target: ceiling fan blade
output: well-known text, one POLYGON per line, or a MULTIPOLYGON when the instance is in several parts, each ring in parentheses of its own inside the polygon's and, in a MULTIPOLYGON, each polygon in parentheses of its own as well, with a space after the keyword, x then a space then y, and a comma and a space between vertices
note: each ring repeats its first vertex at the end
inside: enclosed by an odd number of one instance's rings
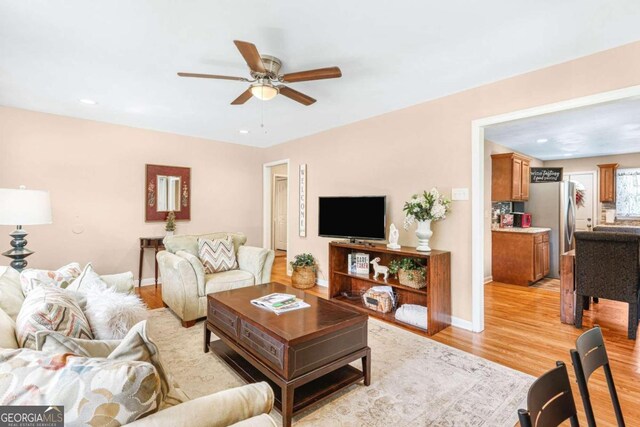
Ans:
POLYGON ((279 92, 282 95, 300 103, 306 106, 309 106, 317 101, 313 98, 300 92, 290 88, 286 86, 278 86, 279 92))
POLYGON ((234 43, 238 49, 245 60, 250 69, 255 72, 260 73, 267 73, 263 63, 259 53, 255 45, 251 43, 237 40, 234 40, 234 43))
POLYGON ((214 79, 232 80, 248 82, 249 80, 247 78, 241 77, 227 76, 219 75, 203 74, 193 73, 177 72, 178 76, 183 77, 207 78, 214 79))
POLYGON ((342 76, 341 71, 339 67, 328 67, 324 68, 299 72, 289 73, 283 75, 283 81, 290 83, 295 82, 326 79, 334 78, 338 78, 342 76))
POLYGON ((252 96, 252 94, 250 88, 245 91, 233 101, 232 100, 231 105, 241 105, 248 101, 252 96))

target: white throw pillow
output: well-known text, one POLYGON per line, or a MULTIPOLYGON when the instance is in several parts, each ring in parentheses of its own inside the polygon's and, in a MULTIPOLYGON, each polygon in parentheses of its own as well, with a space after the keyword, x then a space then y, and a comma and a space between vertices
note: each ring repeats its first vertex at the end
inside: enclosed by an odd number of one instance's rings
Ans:
POLYGON ((25 299, 20 282, 20 273, 12 268, 7 268, 0 276, 0 308, 11 318, 15 320, 25 299))
POLYGON ((85 293, 89 289, 96 287, 101 287, 106 288, 107 286, 104 281, 102 281, 99 275, 95 271, 91 263, 87 263, 82 271, 66 288, 67 290, 85 293))
POLYGON ((211 240, 203 238, 198 238, 199 257, 205 269, 205 273, 208 274, 237 269, 238 267, 233 241, 228 237, 225 239, 219 239, 211 240))
POLYGON ((147 307, 137 295, 119 293, 115 289, 96 286, 91 286, 85 294, 87 301, 85 311, 95 338, 103 340, 118 339, 122 339, 135 324, 147 318, 147 307))
POLYGON ((16 324, 16 335, 20 347, 36 348, 35 333, 40 330, 53 330, 71 337, 92 339, 94 338, 88 321, 72 294, 60 288, 49 286, 41 286, 33 289, 27 296, 17 317, 16 324))
POLYGON ((62 267, 54 271, 47 270, 31 269, 23 270, 20 274, 20 280, 23 293, 26 297, 30 291, 37 287, 44 285, 49 285, 65 289, 75 278, 79 276, 82 270, 77 262, 73 262, 62 267))

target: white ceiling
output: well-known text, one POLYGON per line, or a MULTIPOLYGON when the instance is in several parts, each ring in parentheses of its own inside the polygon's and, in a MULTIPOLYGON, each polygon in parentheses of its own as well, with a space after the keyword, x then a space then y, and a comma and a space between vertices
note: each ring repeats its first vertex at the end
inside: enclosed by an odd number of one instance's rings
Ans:
POLYGON ((640 39, 640 0, 495 0, 475 1, 463 0, 435 1, 327 0, 322 1, 208 0, 180 1, 170 0, 52 0, 28 1, 0 0, 0 105, 4 105, 250 145, 269 146, 514 75, 614 47, 640 39), (337 65, 344 71, 341 79, 291 84, 319 101, 308 108, 281 96, 267 103, 252 99, 242 107, 228 104, 246 88, 246 83, 182 78, 175 75, 179 71, 247 76, 246 66, 232 42, 235 38, 255 43, 261 53, 275 55, 284 61, 283 72, 337 65), (92 107, 79 102, 84 97, 99 102, 92 107), (238 134, 241 128, 251 131, 246 135, 238 134), (265 128, 259 128, 263 116, 265 128))
POLYGON ((541 160, 552 160, 620 154, 640 152, 640 97, 636 97, 614 102, 606 103, 494 125, 485 129, 485 138, 489 140, 541 160))

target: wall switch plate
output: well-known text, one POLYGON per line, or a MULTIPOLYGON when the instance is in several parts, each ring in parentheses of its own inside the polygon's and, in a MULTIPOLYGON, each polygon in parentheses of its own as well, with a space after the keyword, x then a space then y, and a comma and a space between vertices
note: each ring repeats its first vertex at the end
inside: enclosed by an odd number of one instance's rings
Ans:
POLYGON ((469 189, 467 188, 453 188, 452 190, 452 194, 451 199, 455 201, 465 200, 469 200, 469 189))

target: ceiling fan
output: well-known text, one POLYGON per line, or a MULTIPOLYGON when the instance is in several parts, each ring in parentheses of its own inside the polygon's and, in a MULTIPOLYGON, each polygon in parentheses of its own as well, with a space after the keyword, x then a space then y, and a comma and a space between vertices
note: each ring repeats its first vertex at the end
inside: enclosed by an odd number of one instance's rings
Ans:
POLYGON ((234 106, 243 104, 253 97, 263 100, 269 100, 280 94, 306 106, 313 104, 317 100, 280 83, 289 83, 342 77, 340 67, 330 67, 292 73, 280 74, 282 63, 280 59, 267 55, 260 55, 255 45, 245 41, 233 40, 235 44, 249 67, 251 78, 179 72, 177 76, 241 81, 251 83, 248 89, 230 103, 234 106))

